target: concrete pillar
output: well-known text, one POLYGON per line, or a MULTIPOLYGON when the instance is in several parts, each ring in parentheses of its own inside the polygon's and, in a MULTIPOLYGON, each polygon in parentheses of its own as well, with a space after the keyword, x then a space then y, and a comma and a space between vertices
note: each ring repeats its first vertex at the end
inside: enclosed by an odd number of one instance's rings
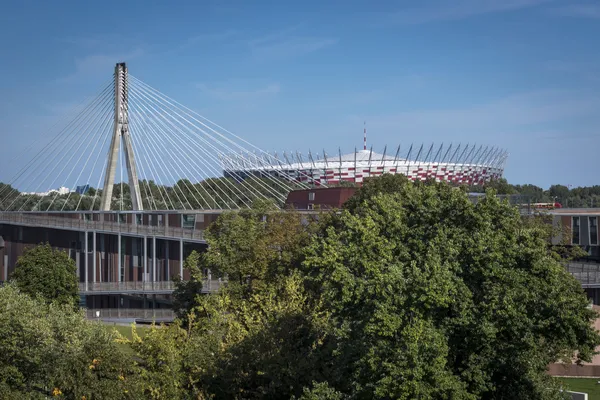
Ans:
POLYGON ((88 278, 88 265, 89 261, 88 252, 88 232, 87 230, 83 232, 85 236, 84 243, 84 269, 85 267, 84 273, 85 289, 86 293, 88 289, 89 276, 88 278))
POLYGON ((143 238, 143 280, 141 281, 146 282, 147 280, 147 254, 147 238, 145 235, 143 238))
POLYGON ((115 97, 114 104, 115 107, 113 131, 107 163, 103 188, 103 193, 100 203, 100 209, 104 211, 109 211, 111 205, 113 186, 115 182, 115 177, 121 139, 123 140, 125 161, 129 182, 133 210, 142 210, 141 194, 138 180, 134 153, 129 131, 128 130, 129 123, 128 118, 128 72, 125 63, 117 63, 115 67, 114 93, 115 97))
POLYGON ((170 245, 170 241, 166 240, 164 240, 165 256, 165 264, 166 280, 169 280, 170 276, 170 256, 169 251, 170 245))
POLYGON ((7 281, 8 279, 8 254, 5 254, 4 257, 4 273, 3 278, 4 276, 4 281, 7 281))
POLYGON ((117 243, 118 251, 118 276, 117 280, 118 282, 122 282, 122 275, 121 270, 122 266, 121 255, 121 233, 118 233, 118 239, 117 243))
POLYGON ((156 238, 154 235, 152 238, 152 281, 155 282, 156 282, 156 238))
POLYGON ((92 271, 93 275, 92 280, 93 283, 96 283, 96 266, 97 262, 96 243, 96 231, 92 231, 92 242, 93 250, 92 252, 93 256, 92 267, 92 271))
POLYGON ((181 239, 180 242, 180 273, 179 271, 180 279, 184 280, 183 279, 183 271, 184 259, 183 250, 184 248, 183 243, 183 239, 181 239))

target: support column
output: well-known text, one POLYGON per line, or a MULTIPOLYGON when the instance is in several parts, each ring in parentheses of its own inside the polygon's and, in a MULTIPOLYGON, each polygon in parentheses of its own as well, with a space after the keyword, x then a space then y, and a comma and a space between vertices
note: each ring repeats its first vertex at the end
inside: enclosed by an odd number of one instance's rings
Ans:
POLYGON ((152 282, 156 282, 156 238, 154 235, 152 238, 152 282))
POLYGON ((169 253, 170 243, 168 240, 164 240, 165 256, 165 264, 166 280, 170 280, 170 255, 169 253))
POLYGON ((108 155, 102 196, 100 206, 100 210, 109 211, 111 207, 113 187, 115 180, 117 161, 119 158, 120 141, 123 140, 124 153, 129 182, 133 210, 143 210, 134 154, 128 126, 128 75, 127 68, 125 63, 117 63, 115 67, 115 85, 114 89, 115 95, 114 128, 108 155))
POLYGON ((143 238, 143 280, 141 281, 145 282, 148 280, 147 277, 147 251, 147 238, 145 235, 143 238))
POLYGON ((118 277, 117 281, 120 282, 122 282, 122 277, 121 270, 122 266, 121 255, 121 235, 122 234, 118 233, 118 244, 117 242, 118 250, 117 252, 118 256, 118 277))
POLYGON ((181 239, 180 242, 180 279, 183 280, 184 258, 183 251, 184 248, 183 243, 183 239, 181 239))
POLYGON ((96 249, 97 251, 96 238, 96 231, 92 231, 92 239, 93 253, 92 251, 93 256, 92 267, 92 271, 93 275, 92 280, 93 283, 96 283, 96 272, 97 256, 96 249))
POLYGON ((88 233, 87 229, 84 233, 85 237, 84 242, 84 269, 85 267, 84 274, 85 290, 87 293, 88 289, 88 284, 89 280, 88 273, 89 260, 88 253, 88 233))

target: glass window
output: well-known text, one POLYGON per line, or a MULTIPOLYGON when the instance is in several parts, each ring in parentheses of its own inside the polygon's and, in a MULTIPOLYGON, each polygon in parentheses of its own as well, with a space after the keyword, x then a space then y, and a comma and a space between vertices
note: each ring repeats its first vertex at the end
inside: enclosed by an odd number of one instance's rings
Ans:
POLYGON ((572 217, 572 244, 580 245, 580 217, 572 217))
POLYGON ((590 245, 598 245, 598 234, 597 217, 593 216, 595 217, 589 217, 589 223, 590 241, 590 245))
POLYGON ((313 192, 309 192, 309 196, 308 197, 309 201, 314 201, 315 199, 315 193, 313 192))
POLYGON ((119 214, 119 222, 121 223, 125 223, 126 221, 126 214, 119 214))
POLYGON ((308 210, 312 210, 314 209, 314 205, 312 204, 308 204, 307 210, 308 208, 308 210))
POLYGON ((142 214, 136 214, 136 224, 138 225, 142 225, 142 214))
POLYGON ((195 222, 195 215, 193 214, 184 214, 182 215, 183 219, 183 225, 182 223, 183 228, 192 229, 194 228, 195 222))

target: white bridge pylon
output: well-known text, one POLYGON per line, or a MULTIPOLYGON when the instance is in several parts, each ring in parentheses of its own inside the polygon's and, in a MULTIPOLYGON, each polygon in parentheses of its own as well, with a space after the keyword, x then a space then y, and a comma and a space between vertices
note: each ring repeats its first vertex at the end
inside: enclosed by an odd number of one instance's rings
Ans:
POLYGON ((111 207, 113 188, 115 183, 115 177, 121 140, 123 141, 123 145, 124 155, 130 190, 132 209, 136 211, 143 210, 142 198, 140 192, 140 187, 137 174, 134 152, 128 127, 129 123, 128 110, 128 84, 127 68, 125 63, 118 63, 115 68, 114 83, 115 98, 114 129, 108 154, 108 157, 100 209, 104 211, 109 211, 111 207))
POLYGON ((309 187, 282 168, 277 177, 267 173, 249 175, 234 171, 223 177, 223 167, 231 163, 231 157, 242 157, 255 167, 280 163, 278 159, 212 121, 195 112, 128 73, 126 63, 116 63, 114 77, 92 98, 77 108, 59 132, 46 134, 49 139, 38 151, 23 154, 22 159, 31 159, 4 186, 0 185, 0 210, 8 211, 157 210, 209 210, 249 208, 255 200, 268 199, 282 205, 290 189, 309 187), (124 185, 124 173, 129 183, 124 185))

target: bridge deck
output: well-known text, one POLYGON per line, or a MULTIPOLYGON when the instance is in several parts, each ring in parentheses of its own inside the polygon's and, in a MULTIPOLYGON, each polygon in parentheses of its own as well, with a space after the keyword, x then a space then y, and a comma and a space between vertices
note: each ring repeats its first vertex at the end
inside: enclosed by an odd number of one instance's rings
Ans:
POLYGON ((115 234, 124 234, 137 237, 152 236, 159 238, 178 240, 183 239, 192 242, 204 242, 203 230, 191 228, 152 225, 121 222, 115 222, 100 220, 85 220, 85 213, 78 214, 82 218, 67 218, 54 213, 41 214, 37 213, 0 212, 0 223, 23 226, 39 227, 43 227, 55 229, 81 231, 94 231, 102 233, 115 234))

